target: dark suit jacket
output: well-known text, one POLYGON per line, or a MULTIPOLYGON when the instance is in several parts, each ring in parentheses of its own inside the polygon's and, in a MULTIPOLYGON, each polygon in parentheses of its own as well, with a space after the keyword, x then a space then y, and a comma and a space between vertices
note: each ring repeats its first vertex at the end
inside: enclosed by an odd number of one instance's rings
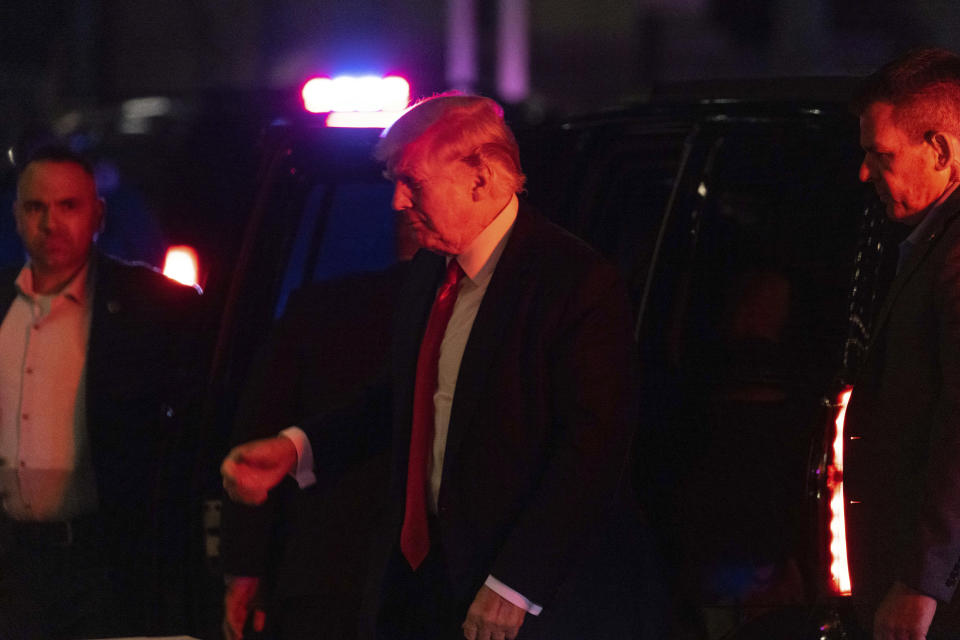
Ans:
MULTIPOLYGON (((200 298, 194 289, 180 285, 144 266, 128 264, 95 253, 95 286, 86 364, 87 427, 98 492, 100 521, 104 530, 103 552, 111 566, 116 567, 123 591, 130 598, 124 615, 135 622, 138 634, 157 629, 183 630, 184 605, 182 585, 164 584, 173 578, 182 579, 187 530, 189 483, 193 469, 190 426, 203 388, 203 361, 200 298), (170 597, 161 596, 160 591, 170 592, 170 597)), ((0 307, 4 316, 14 298, 17 268, 0 272, 0 307)))
MULTIPOLYGON (((385 271, 357 274, 328 282, 311 284, 295 292, 252 368, 238 409, 234 439, 238 442, 270 435, 303 419, 347 405, 384 374, 388 366, 394 310, 407 265, 401 263, 385 271)), ((331 636, 347 637, 356 630, 356 618, 367 566, 361 561, 367 550, 369 531, 379 519, 381 506, 387 499, 389 461, 384 454, 370 459, 334 482, 300 491, 289 478, 262 506, 250 507, 224 500, 220 542, 225 574, 261 576, 275 580, 273 598, 280 601, 308 595, 325 619, 323 626, 331 636), (318 575, 315 568, 320 565, 326 569, 318 575)))
POLYGON ((893 282, 876 321, 869 352, 858 377, 847 416, 844 478, 849 557, 855 594, 874 605, 896 579, 941 601, 937 616, 941 624, 960 577, 960 220, 960 190, 945 203, 949 211, 914 249, 893 282))
MULTIPOLYGON (((545 608, 544 616, 560 614, 556 605, 567 581, 582 564, 587 543, 608 513, 624 469, 631 434, 632 356, 631 322, 626 294, 614 268, 603 261, 592 249, 521 204, 516 222, 479 309, 463 355, 451 413, 440 494, 438 518, 446 565, 456 601, 468 605, 489 573, 545 608)), ((390 505, 380 548, 372 557, 381 572, 391 549, 397 546, 402 523, 416 362, 420 342, 444 265, 443 257, 421 250, 412 262, 398 312, 391 387, 393 468, 390 505)), ((321 475, 341 465, 371 437, 350 433, 350 421, 338 426, 335 418, 306 426, 321 475)), ((381 403, 367 400, 367 411, 381 403)))

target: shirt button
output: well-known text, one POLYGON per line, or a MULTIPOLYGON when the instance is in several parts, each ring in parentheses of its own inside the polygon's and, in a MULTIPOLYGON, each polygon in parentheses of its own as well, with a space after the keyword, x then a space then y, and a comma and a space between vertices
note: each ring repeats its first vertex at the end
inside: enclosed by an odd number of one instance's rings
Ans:
POLYGON ((25 373, 27 374, 31 374, 33 373, 33 369, 30 367, 26 367, 25 369, 25 373))
POLYGON ((40 329, 40 325, 38 324, 34 324, 33 327, 34 330, 38 330, 40 329))
POLYGON ((21 417, 22 417, 23 420, 28 420, 29 418, 29 414, 25 413, 23 413, 21 417))

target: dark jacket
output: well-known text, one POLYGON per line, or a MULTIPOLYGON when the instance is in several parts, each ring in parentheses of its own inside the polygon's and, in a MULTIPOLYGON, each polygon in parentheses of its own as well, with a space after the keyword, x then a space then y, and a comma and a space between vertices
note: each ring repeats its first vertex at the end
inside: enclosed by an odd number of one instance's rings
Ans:
MULTIPOLYGON (((589 561, 591 542, 602 532, 623 473, 632 430, 632 337, 627 297, 616 271, 589 247, 521 204, 517 220, 479 309, 461 362, 451 414, 439 500, 439 528, 454 600, 468 604, 489 574, 545 608, 542 618, 531 624, 546 624, 549 618, 572 614, 569 582, 589 561)), ((392 383, 383 392, 389 403, 366 400, 364 424, 392 424, 393 469, 390 501, 379 548, 372 556, 374 583, 379 584, 390 551, 397 546, 402 525, 416 363, 420 342, 444 265, 443 257, 422 250, 415 256, 401 298, 395 333, 392 383), (376 419, 370 413, 380 406, 392 406, 392 418, 376 419)), ((350 432, 351 421, 331 418, 306 425, 320 476, 335 471, 377 437, 350 432)))
POLYGON ((893 282, 876 321, 869 352, 858 377, 846 419, 844 475, 848 548, 854 594, 875 605, 896 579, 941 601, 934 627, 944 625, 960 576, 960 220, 960 190, 945 203, 946 213, 912 251, 893 282))
MULTIPOLYGON (((251 369, 237 413, 234 441, 239 442, 272 435, 307 418, 348 405, 369 385, 382 378, 388 366, 394 311, 407 266, 404 262, 383 271, 357 274, 332 281, 312 284, 296 291, 251 369)), ((385 455, 373 456, 334 482, 300 490, 290 478, 262 506, 248 507, 225 499, 221 531, 221 553, 226 574, 264 577, 274 601, 306 597, 317 604, 316 613, 324 615, 326 632, 344 638, 355 632, 362 588, 367 568, 363 561, 370 532, 387 498, 388 461, 385 455)))

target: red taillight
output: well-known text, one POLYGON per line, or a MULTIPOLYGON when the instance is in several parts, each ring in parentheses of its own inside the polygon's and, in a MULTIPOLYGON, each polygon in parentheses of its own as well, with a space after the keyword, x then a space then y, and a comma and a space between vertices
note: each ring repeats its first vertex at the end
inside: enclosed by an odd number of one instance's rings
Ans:
POLYGON ((832 449, 833 456, 827 470, 827 488, 829 492, 830 532, 830 572, 831 588, 836 595, 851 595, 851 582, 848 565, 844 508, 843 477, 843 451, 845 414, 852 390, 849 386, 837 397, 834 439, 832 449))
POLYGON ((169 278, 186 285, 193 286, 198 285, 198 259, 196 251, 190 246, 183 245, 179 246, 171 246, 167 251, 162 274, 169 278))

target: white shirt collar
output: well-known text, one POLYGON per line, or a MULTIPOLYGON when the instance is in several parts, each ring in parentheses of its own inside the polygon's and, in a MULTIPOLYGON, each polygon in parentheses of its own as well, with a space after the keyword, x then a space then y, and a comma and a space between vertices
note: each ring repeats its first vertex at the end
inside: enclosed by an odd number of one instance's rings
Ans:
MULTIPOLYGON (((64 287, 61 291, 51 297, 61 296, 83 306, 87 301, 87 283, 90 265, 89 259, 64 287)), ((32 300, 36 300, 41 294, 35 292, 31 264, 29 260, 21 270, 15 282, 19 294, 32 300)))
POLYGON ((480 233, 463 252, 459 254, 456 258, 464 272, 470 280, 477 281, 489 276, 494 268, 505 243, 503 242, 512 228, 517 216, 519 204, 517 196, 513 194, 510 200, 491 222, 480 233))

